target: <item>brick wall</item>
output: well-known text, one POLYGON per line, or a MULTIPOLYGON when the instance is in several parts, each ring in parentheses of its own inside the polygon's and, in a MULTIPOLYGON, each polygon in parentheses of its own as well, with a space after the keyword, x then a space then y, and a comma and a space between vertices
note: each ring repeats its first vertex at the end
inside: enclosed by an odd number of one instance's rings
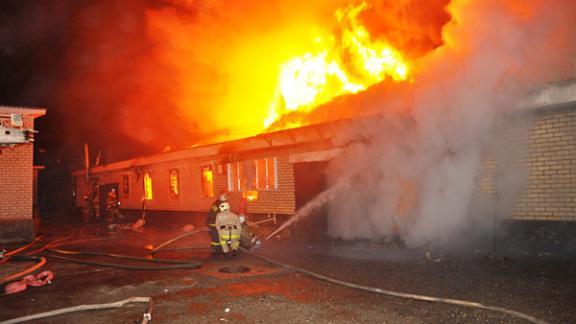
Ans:
POLYGON ((513 219, 558 221, 576 221, 576 105, 559 109, 544 109, 530 116, 533 122, 531 126, 515 133, 516 141, 521 145, 526 146, 526 151, 520 159, 525 168, 527 177, 525 189, 516 204, 511 216, 513 219))
POLYGON ((33 221, 32 217, 33 199, 33 144, 22 144, 11 147, 2 147, 0 157, 0 242, 5 242, 17 240, 26 240, 33 237, 33 221))
MULTIPOLYGON (((501 199, 505 196, 500 193, 494 184, 499 176, 499 172, 503 172, 502 164, 507 162, 511 170, 522 170, 524 174, 523 189, 519 196, 514 197, 514 205, 512 210, 507 210, 505 217, 518 220, 576 221, 576 105, 560 107, 548 107, 520 116, 524 123, 504 123, 500 133, 499 148, 515 155, 508 161, 500 161, 496 158, 487 159, 484 164, 484 173, 479 180, 480 193, 501 199)), ((122 208, 139 209, 143 190, 143 173, 148 172, 152 173, 154 199, 148 203, 148 209, 163 211, 204 212, 217 197, 219 192, 227 189, 226 165, 222 164, 223 173, 218 173, 218 164, 222 162, 223 156, 212 156, 157 163, 98 173, 99 184, 118 183, 122 208), (201 197, 201 175, 200 168, 204 165, 211 165, 214 173, 214 197, 201 197), (169 169, 177 169, 180 177, 180 196, 171 198, 169 187, 169 169), (125 197, 122 191, 122 178, 125 174, 130 179, 130 193, 125 197)), ((295 210, 295 198, 294 169, 289 156, 294 153, 319 151, 330 149, 326 142, 320 142, 247 152, 239 152, 238 161, 266 158, 277 158, 278 175, 278 190, 260 191, 258 200, 248 204, 248 214, 293 214, 295 210)), ((83 176, 77 175, 77 205, 81 206, 81 198, 87 187, 83 176)), ((232 208, 238 211, 241 195, 233 192, 229 196, 232 208)))
MULTIPOLYGON (((153 182, 153 199, 147 203, 147 208, 151 210, 164 211, 204 212, 208 210, 211 204, 218 196, 220 192, 228 189, 226 166, 221 157, 204 157, 192 158, 176 161, 170 161, 101 172, 91 175, 98 177, 98 184, 102 185, 114 183, 118 184, 121 209, 139 209, 143 190, 143 172, 150 172, 153 182), (212 166, 214 181, 214 197, 203 197, 201 190, 201 167, 207 165, 212 166), (180 193, 178 197, 171 197, 169 186, 169 173, 170 169, 177 169, 179 173, 180 193), (129 176, 130 188, 129 196, 125 196, 122 191, 122 176, 129 176)), ((237 157, 238 161, 271 158, 277 158, 277 174, 278 190, 259 191, 258 200, 248 203, 247 210, 248 214, 293 214, 295 210, 294 175, 293 164, 289 162, 289 154, 309 151, 327 149, 326 142, 319 142, 306 145, 296 145, 290 148, 276 148, 268 150, 259 150, 251 152, 243 152, 237 157)), ((84 176, 76 174, 77 206, 82 206, 82 197, 89 189, 84 176)), ((233 210, 238 210, 240 206, 241 192, 231 192, 228 197, 233 210)))
POLYGON ((512 121, 503 125, 498 133, 499 137, 497 150, 504 150, 505 154, 493 153, 484 163, 484 173, 480 179, 480 193, 498 199, 512 201, 512 208, 506 211, 504 217, 514 220, 537 221, 576 221, 576 106, 558 108, 548 107, 516 117, 520 122, 512 121), (520 191, 516 197, 499 193, 496 183, 503 177, 506 183, 506 177, 511 178, 519 183, 520 191), (517 173, 509 177, 507 173, 511 172, 517 173), (505 162, 501 156, 505 156, 505 162))

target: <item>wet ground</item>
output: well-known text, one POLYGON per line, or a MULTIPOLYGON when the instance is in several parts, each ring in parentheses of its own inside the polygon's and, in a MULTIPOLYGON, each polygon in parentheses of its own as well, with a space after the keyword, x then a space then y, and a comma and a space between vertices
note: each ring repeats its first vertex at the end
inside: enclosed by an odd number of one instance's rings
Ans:
MULTIPOLYGON (((107 267, 72 263, 51 257, 52 253, 42 252, 49 260, 42 270, 53 270, 55 277, 50 285, 30 288, 20 293, 0 297, 0 321, 31 314, 83 304, 109 303, 135 296, 153 297, 152 323, 374 323, 524 323, 528 321, 500 312, 389 296, 330 283, 258 258, 260 256, 346 282, 393 291, 469 301, 516 311, 550 323, 576 323, 576 264, 574 258, 561 258, 547 254, 523 254, 512 256, 473 250, 468 253, 448 254, 422 249, 409 249, 393 243, 344 242, 293 235, 264 242, 262 248, 232 257, 211 257, 206 247, 209 240, 207 233, 202 232, 182 239, 164 248, 156 257, 165 259, 202 261, 200 269, 154 270, 126 270, 107 267)), ((140 233, 125 229, 104 236, 92 227, 76 229, 60 249, 116 253, 144 257, 150 254, 149 248, 185 232, 182 223, 162 228, 147 227, 140 233)), ((140 323, 148 305, 136 303, 113 309, 79 312, 38 320, 33 323, 140 323)), ((100 256, 66 255, 81 260, 129 265, 160 266, 164 265, 116 259, 100 256)), ((66 236, 74 228, 52 227, 45 230, 45 235, 36 247, 66 236)), ((27 267, 32 263, 11 261, 0 265, 0 277, 27 267)))

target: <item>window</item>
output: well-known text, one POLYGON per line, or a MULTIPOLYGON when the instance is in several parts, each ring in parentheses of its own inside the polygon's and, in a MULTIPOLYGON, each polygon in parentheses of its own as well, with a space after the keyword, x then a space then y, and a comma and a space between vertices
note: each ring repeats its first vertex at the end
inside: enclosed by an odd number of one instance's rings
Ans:
POLYGON ((233 192, 238 192, 242 191, 243 186, 242 186, 244 175, 243 177, 244 171, 242 165, 238 162, 234 162, 236 163, 231 163, 227 164, 228 182, 228 191, 233 192))
POLYGON ((129 195, 129 179, 128 175, 124 175, 122 178, 122 183, 123 193, 124 197, 128 197, 129 195))
POLYGON ((201 179, 202 193, 203 197, 210 197, 210 198, 214 197, 214 185, 213 172, 212 167, 208 165, 209 166, 202 166, 201 169, 201 179))
POLYGON ((256 188, 259 190, 277 190, 277 158, 264 158, 266 159, 255 160, 256 174, 256 188))
POLYGON ((144 198, 147 200, 152 200, 153 196, 152 185, 152 178, 150 173, 145 171, 143 180, 144 184, 144 198))
POLYGON ((170 187, 170 193, 172 197, 178 197, 179 195, 179 174, 177 169, 173 169, 169 171, 170 187))
POLYGON ((264 158, 266 159, 252 160, 248 161, 231 163, 227 164, 228 182, 228 190, 231 192, 244 192, 254 190, 277 190, 277 158, 264 158))

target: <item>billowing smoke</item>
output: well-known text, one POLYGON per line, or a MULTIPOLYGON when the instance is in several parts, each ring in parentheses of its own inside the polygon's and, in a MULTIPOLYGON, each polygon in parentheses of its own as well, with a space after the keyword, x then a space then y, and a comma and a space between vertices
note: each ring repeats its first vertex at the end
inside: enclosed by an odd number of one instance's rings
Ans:
POLYGON ((403 99, 409 104, 408 116, 387 113, 388 105, 378 102, 383 119, 374 121, 373 128, 360 130, 372 140, 368 143, 352 145, 342 157, 331 165, 330 174, 334 179, 345 180, 350 189, 342 192, 329 205, 329 232, 334 236, 346 239, 377 239, 399 237, 410 246, 425 244, 451 244, 463 234, 489 228, 496 216, 512 203, 501 199, 511 199, 521 183, 515 174, 500 174, 495 186, 500 204, 490 206, 489 199, 479 204, 477 198, 482 196, 481 181, 490 152, 498 155, 491 145, 498 142, 494 137, 500 134, 496 128, 497 122, 507 121, 520 99, 528 92, 545 83, 573 77, 576 52, 576 39, 570 35, 576 26, 576 4, 572 1, 466 1, 454 0, 447 8, 453 19, 443 30, 444 44, 418 61, 420 72, 416 75, 410 96, 403 99))

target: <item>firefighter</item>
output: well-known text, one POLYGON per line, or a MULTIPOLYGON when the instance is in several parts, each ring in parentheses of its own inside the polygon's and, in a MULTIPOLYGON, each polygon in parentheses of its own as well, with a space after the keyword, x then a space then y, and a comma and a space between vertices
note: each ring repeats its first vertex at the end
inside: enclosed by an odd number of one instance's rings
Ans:
POLYGON ((91 200, 93 205, 94 215, 95 220, 99 222, 101 221, 101 210, 100 205, 99 190, 92 192, 91 200))
POLYGON ((94 216, 94 207, 93 202, 91 198, 91 194, 85 194, 83 197, 83 203, 82 208, 83 220, 84 224, 86 224, 90 223, 94 216))
POLYGON ((227 253, 232 252, 232 254, 236 254, 240 245, 240 241, 242 226, 239 216, 231 212, 229 203, 226 201, 222 201, 219 206, 219 212, 216 217, 216 227, 218 231, 220 244, 222 251, 227 254, 227 253))
POLYGON ((116 191, 115 189, 112 189, 108 192, 107 197, 106 205, 107 217, 107 221, 109 224, 115 222, 117 222, 123 218, 119 211, 119 202, 117 198, 116 191))
POLYGON ((240 245, 243 249, 250 250, 261 246, 261 242, 255 234, 251 230, 248 225, 246 221, 246 216, 241 214, 239 218, 241 226, 240 245))
POLYGON ((240 246, 245 249, 249 250, 255 247, 259 247, 261 244, 258 239, 250 229, 247 223, 247 202, 246 198, 242 198, 240 202, 240 211, 238 215, 242 227, 240 238, 240 246))
POLYGON ((219 196, 219 198, 213 202, 208 212, 208 216, 206 222, 209 228, 209 232, 211 240, 210 245, 212 255, 217 255, 222 253, 222 250, 218 232, 216 225, 216 217, 220 211, 220 204, 228 201, 228 197, 226 192, 222 192, 219 196))

